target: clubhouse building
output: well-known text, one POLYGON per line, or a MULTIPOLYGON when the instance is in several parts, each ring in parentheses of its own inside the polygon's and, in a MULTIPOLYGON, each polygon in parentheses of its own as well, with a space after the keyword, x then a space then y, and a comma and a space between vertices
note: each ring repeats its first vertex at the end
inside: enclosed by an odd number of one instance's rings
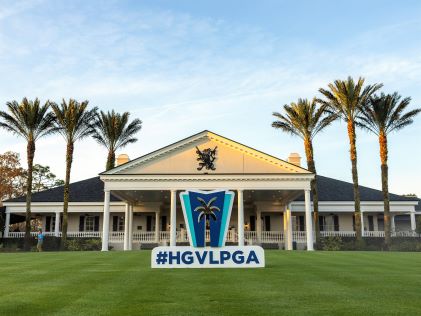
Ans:
MULTIPOLYGON (((227 236, 227 244, 260 244, 265 247, 285 249, 313 249, 314 233, 312 222, 312 210, 310 183, 315 175, 301 166, 300 157, 296 154, 291 154, 287 162, 209 131, 204 131, 133 160, 124 155, 118 157, 116 167, 93 178, 71 184, 68 223, 68 236, 86 238, 101 237, 103 249, 129 250, 148 248, 158 245, 180 245, 189 243, 180 202, 179 193, 185 190, 203 190, 228 189, 236 194, 227 236)), ((317 176, 319 195, 319 220, 321 236, 355 236, 354 217, 353 184, 321 176, 317 176)), ((60 236, 63 205, 63 187, 59 187, 33 194, 32 215, 39 219, 46 235, 60 236)), ((384 237, 383 196, 381 191, 361 186, 361 218, 365 237, 384 237)), ((419 210, 418 199, 390 194, 393 236, 416 237, 416 215, 419 210)), ((3 202, 6 209, 6 222, 5 237, 23 237, 24 232, 10 231, 9 224, 12 216, 25 214, 25 196, 3 202)))

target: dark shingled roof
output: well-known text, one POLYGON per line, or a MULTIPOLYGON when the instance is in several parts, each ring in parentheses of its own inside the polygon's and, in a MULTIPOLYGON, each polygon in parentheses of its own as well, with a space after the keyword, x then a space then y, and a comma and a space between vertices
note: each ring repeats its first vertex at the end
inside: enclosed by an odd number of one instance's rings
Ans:
MULTIPOLYGON (((84 180, 76 182, 70 184, 69 199, 70 202, 103 202, 104 198, 104 184, 99 177, 95 177, 84 180)), ((64 186, 58 187, 32 194, 32 202, 63 202, 64 186)), ((6 201, 8 202, 25 202, 25 196, 24 196, 12 199, 6 201)), ((119 201, 121 200, 111 195, 110 201, 119 201)))
MULTIPOLYGON (((322 176, 317 176, 318 189, 319 193, 319 201, 353 201, 353 184, 346 182, 322 176)), ((104 197, 103 189, 105 184, 97 177, 92 178, 70 184, 70 202, 102 202, 104 197)), ((32 194, 32 202, 63 202, 63 186, 59 187, 32 194)), ((383 196, 381 191, 374 189, 360 186, 361 201, 383 201, 383 196)), ((390 201, 412 201, 420 199, 411 197, 407 197, 394 194, 390 194, 390 201)), ((7 200, 7 202, 25 202, 25 196, 13 199, 7 200)), ((111 201, 120 201, 120 200, 111 194, 111 201)), ((299 201, 304 201, 303 196, 296 199, 299 201)), ((420 204, 417 209, 421 209, 420 204)))
MULTIPOLYGON (((317 181, 319 197, 319 201, 354 201, 353 192, 353 184, 348 182, 343 181, 318 175, 317 177, 317 181)), ((359 185, 360 197, 361 201, 383 201, 383 195, 382 191, 366 187, 359 185)), ((412 197, 408 197, 394 194, 390 194, 390 201, 413 201, 419 199, 412 197)), ((297 199, 299 201, 303 201, 304 197, 303 196, 297 199)))

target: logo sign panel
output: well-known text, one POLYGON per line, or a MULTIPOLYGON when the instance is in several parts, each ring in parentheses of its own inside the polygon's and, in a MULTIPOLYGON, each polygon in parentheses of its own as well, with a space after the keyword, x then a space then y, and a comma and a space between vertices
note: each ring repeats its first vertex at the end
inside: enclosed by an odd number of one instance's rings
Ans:
POLYGON ((232 208, 235 195, 233 192, 225 190, 205 191, 190 190, 180 193, 180 199, 189 237, 190 247, 157 247, 152 250, 151 263, 152 268, 231 268, 264 267, 265 263, 264 250, 259 246, 225 246, 226 239, 230 221, 232 208))

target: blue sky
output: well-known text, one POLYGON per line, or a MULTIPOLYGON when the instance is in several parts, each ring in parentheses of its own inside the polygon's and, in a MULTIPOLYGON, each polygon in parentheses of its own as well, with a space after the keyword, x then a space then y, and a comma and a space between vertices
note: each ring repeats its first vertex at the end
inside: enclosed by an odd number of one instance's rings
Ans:
MULTIPOLYGON (((271 129, 272 111, 281 111, 281 106, 300 97, 311 98, 318 95, 317 90, 335 79, 363 75, 368 83, 383 82, 385 92, 399 91, 402 95, 413 97, 412 107, 421 106, 421 2, 414 1, 225 1, 0 1, 0 107, 4 109, 6 101, 19 100, 23 97, 59 100, 65 98, 88 99, 91 105, 106 110, 129 111, 145 123, 139 135, 139 142, 122 150, 133 158, 205 129, 210 130, 285 159, 291 151, 304 154, 301 140, 271 129)), ((411 126, 390 137, 390 187, 392 192, 421 194, 421 145, 421 117, 411 126)), ((348 142, 344 124, 337 122, 315 139, 316 165, 320 174, 351 182, 348 142)), ((377 139, 363 131, 358 131, 358 162, 361 185, 380 188, 380 174, 377 139)), ((76 144, 73 181, 93 176, 104 170, 106 151, 90 139, 76 144)), ((59 177, 64 178, 64 142, 58 135, 38 141, 35 162, 50 166, 59 177)), ((11 150, 20 152, 25 163, 25 142, 0 130, 0 152, 11 150)))

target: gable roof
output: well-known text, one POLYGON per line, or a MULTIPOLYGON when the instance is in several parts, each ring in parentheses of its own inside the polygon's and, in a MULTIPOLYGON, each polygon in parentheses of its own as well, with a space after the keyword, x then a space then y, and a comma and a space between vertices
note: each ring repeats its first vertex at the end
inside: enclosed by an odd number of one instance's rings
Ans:
MULTIPOLYGON (((319 196, 319 201, 340 202, 353 201, 353 184, 351 183, 317 175, 317 180, 319 196)), ((103 202, 104 196, 104 183, 97 177, 88 179, 70 184, 70 202, 103 202)), ((32 194, 32 202, 63 202, 63 186, 32 194)), ((361 201, 383 201, 383 195, 382 191, 362 186, 360 186, 360 191, 361 201)), ((413 197, 407 197, 394 194, 390 194, 390 201, 421 201, 413 197)), ((25 202, 25 196, 11 199, 4 202, 25 202)), ((111 194, 111 201, 121 201, 121 200, 111 194)), ((304 201, 302 195, 295 201, 304 201)), ((417 209, 421 209, 420 204, 417 209)))
POLYGON ((110 175, 117 174, 121 171, 133 168, 137 166, 154 160, 170 154, 179 149, 188 147, 197 142, 204 139, 214 140, 237 149, 249 155, 263 159, 267 162, 282 168, 287 169, 294 173, 300 173, 311 174, 311 172, 303 167, 292 164, 291 163, 253 148, 220 135, 207 130, 203 131, 166 146, 147 154, 129 161, 110 170, 100 173, 100 175, 110 175))

